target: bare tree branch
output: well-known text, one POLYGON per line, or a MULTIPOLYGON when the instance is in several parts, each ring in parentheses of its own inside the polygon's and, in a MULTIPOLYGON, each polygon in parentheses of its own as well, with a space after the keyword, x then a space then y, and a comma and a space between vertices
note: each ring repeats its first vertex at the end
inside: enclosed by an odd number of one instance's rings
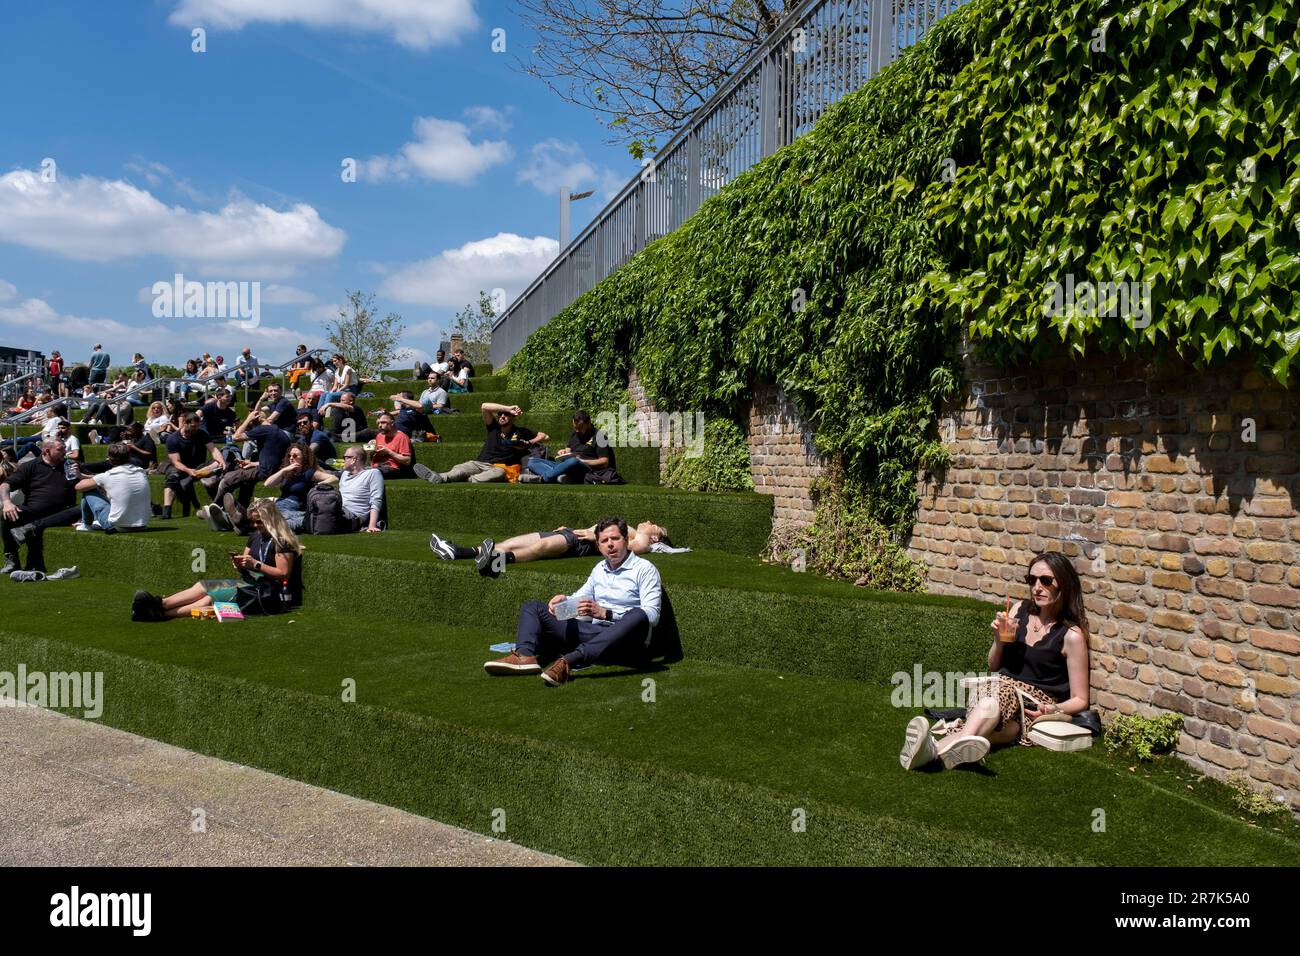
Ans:
POLYGON ((674 132, 780 24, 794 0, 515 0, 516 13, 540 41, 527 59, 518 60, 522 70, 545 81, 562 99, 596 112, 611 130, 610 142, 623 144, 638 158, 651 152, 674 132))

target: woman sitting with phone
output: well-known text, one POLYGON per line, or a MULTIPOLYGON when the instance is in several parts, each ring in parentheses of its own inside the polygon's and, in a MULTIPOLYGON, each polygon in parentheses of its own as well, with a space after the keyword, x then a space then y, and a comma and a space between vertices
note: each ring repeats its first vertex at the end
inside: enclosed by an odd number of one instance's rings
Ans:
POLYGON ((978 680, 982 691, 969 709, 960 729, 950 733, 936 746, 926 717, 918 716, 908 724, 899 763, 907 770, 915 769, 939 759, 946 768, 982 760, 992 746, 1017 742, 1028 747, 1028 724, 1041 715, 1056 713, 1074 715, 1089 708, 1089 658, 1088 627, 1079 576, 1066 556, 1052 550, 1033 558, 1026 580, 1031 590, 1030 600, 1017 602, 1008 612, 999 611, 991 625, 996 635, 988 654, 988 668, 993 677, 978 680))
POLYGON ((156 622, 190 617, 193 610, 212 606, 214 602, 235 602, 244 615, 282 613, 302 604, 301 544, 285 522, 273 499, 263 498, 254 501, 247 512, 254 531, 242 553, 228 552, 232 565, 239 574, 239 579, 205 580, 197 582, 189 588, 166 597, 160 597, 143 590, 136 592, 133 602, 132 621, 156 622))

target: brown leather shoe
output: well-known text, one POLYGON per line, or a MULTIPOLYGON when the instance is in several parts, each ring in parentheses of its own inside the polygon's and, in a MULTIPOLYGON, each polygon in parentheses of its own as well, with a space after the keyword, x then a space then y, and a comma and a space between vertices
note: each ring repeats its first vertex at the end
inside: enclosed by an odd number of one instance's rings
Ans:
POLYGON ((563 656, 555 660, 541 675, 543 681, 550 686, 559 686, 574 680, 567 661, 563 656))
POLYGON ((536 674, 541 673, 542 669, 537 658, 533 656, 525 656, 512 652, 507 656, 484 663, 484 669, 489 675, 506 676, 522 674, 536 674))

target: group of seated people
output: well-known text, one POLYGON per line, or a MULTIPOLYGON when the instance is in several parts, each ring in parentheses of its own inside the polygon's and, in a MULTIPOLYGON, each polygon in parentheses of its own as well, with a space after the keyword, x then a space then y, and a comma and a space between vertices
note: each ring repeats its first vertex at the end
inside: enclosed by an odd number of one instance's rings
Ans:
MULTIPOLYGON (((315 378, 296 404, 269 384, 242 422, 237 422, 230 391, 220 391, 195 412, 153 404, 146 420, 116 426, 103 463, 85 464, 66 416, 51 416, 41 433, 5 450, 0 467, 0 504, 5 573, 17 570, 21 546, 27 546, 26 581, 45 573, 42 529, 76 523, 77 530, 111 534, 145 528, 153 514, 147 473, 160 443, 166 450, 163 517, 179 498, 187 515, 201 484, 214 502, 199 512, 213 529, 248 535, 243 551, 231 553, 232 577, 202 580, 169 596, 137 591, 132 604, 132 620, 154 622, 183 618, 223 601, 237 605, 243 614, 279 614, 303 602, 301 531, 315 531, 308 516, 324 521, 332 532, 378 533, 383 527, 385 481, 419 476, 432 483, 523 480, 570 481, 615 468, 614 450, 579 409, 565 447, 553 460, 530 454, 550 437, 518 424, 521 407, 482 403, 485 441, 477 457, 438 474, 415 461, 412 443, 427 439, 427 415, 445 413, 445 372, 429 371, 429 391, 416 400, 408 391, 395 396, 393 409, 380 409, 373 429, 367 428, 354 392, 315 378), (365 442, 346 446, 336 469, 328 466, 340 438, 365 442), (257 483, 279 495, 251 500, 257 483)), ((630 527, 621 517, 609 517, 587 528, 559 527, 465 548, 435 533, 428 545, 441 559, 474 561, 481 575, 497 578, 510 563, 563 558, 601 558, 578 590, 522 605, 512 652, 483 664, 489 676, 538 675, 548 687, 571 683, 575 670, 594 664, 643 665, 664 607, 659 570, 642 555, 671 548, 666 528, 648 520, 630 527)), ((1027 598, 995 617, 987 664, 994 678, 962 718, 937 741, 925 716, 910 720, 899 759, 906 770, 977 763, 997 744, 1029 744, 1029 723, 1045 716, 1073 716, 1089 708, 1087 623, 1079 578, 1068 557, 1047 551, 1030 561, 1027 598)))

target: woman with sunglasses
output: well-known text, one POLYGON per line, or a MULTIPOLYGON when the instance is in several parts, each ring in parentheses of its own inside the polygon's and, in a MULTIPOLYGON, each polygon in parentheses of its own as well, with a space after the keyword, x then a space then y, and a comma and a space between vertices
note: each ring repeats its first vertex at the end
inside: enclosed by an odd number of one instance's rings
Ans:
POLYGON ((1079 577, 1068 557, 1054 550, 1034 557, 1026 579, 1031 596, 1013 605, 1009 613, 1000 611, 991 625, 995 635, 986 660, 993 679, 981 680, 981 691, 960 728, 935 745, 927 718, 919 716, 909 722, 900 761, 905 769, 916 769, 937 759, 949 768, 983 759, 992 746, 1017 742, 1030 746, 1027 724, 1044 713, 1076 714, 1089 708, 1089 659, 1088 626, 1079 577), (1004 623, 1015 628, 1014 639, 1007 642, 998 638, 1004 623))

